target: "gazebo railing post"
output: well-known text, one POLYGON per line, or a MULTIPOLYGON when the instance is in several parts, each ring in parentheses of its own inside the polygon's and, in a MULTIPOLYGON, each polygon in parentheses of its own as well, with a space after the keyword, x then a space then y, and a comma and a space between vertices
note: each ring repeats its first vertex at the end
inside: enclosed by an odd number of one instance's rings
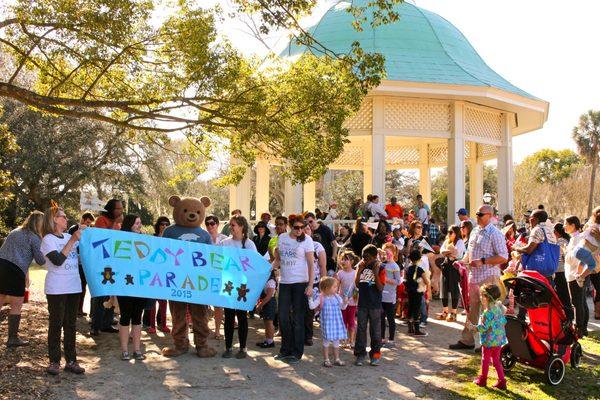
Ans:
POLYGON ((460 101, 455 101, 453 105, 453 119, 451 136, 448 142, 448 199, 447 220, 448 224, 454 224, 457 220, 456 211, 460 208, 464 208, 465 204, 465 152, 464 147, 465 143, 464 134, 464 102, 460 101))

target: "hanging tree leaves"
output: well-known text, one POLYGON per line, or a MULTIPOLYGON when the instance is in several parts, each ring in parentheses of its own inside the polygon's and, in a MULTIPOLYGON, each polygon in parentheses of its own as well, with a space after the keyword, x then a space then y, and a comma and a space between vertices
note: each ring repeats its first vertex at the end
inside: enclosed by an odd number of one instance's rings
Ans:
MULTIPOLYGON (((113 124, 121 128, 158 133, 183 132, 196 146, 202 146, 207 137, 223 139, 233 157, 250 166, 258 154, 285 160, 293 180, 302 181, 319 176, 342 151, 347 132, 342 126, 343 121, 356 110, 369 89, 379 84, 384 72, 382 55, 365 53, 356 42, 347 54, 335 54, 316 42, 298 21, 313 10, 317 1, 303 0, 235 0, 236 12, 257 18, 260 33, 283 29, 291 32, 297 42, 318 50, 303 56, 291 65, 273 56, 266 62, 244 58, 216 29, 222 15, 218 8, 208 9, 199 6, 200 2, 181 0, 167 8, 152 0, 16 0, 0 15, 0 52, 11 54, 13 67, 0 77, 0 95, 54 114, 93 119, 113 124), (26 72, 38 76, 34 87, 20 84, 20 76, 26 72)), ((398 18, 392 7, 401 0, 376 0, 363 9, 350 8, 360 26, 364 12, 374 12, 373 24, 393 22, 398 18)))

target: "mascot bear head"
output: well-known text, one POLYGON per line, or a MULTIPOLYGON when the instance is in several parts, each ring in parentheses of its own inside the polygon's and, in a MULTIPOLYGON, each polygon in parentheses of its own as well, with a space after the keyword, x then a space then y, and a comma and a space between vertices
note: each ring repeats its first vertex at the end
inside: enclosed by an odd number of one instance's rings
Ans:
POLYGON ((206 213, 206 208, 212 203, 208 197, 203 197, 199 199, 191 197, 181 198, 178 196, 171 196, 169 199, 169 203, 173 208, 173 218, 176 225, 192 228, 200 227, 204 221, 206 213))

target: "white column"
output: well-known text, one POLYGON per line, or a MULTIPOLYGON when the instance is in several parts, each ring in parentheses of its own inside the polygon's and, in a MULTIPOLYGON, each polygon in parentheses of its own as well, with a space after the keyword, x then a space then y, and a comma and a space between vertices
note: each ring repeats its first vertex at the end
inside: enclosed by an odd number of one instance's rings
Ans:
POLYGON ((502 120, 502 144, 498 149, 497 153, 498 177, 498 195, 497 193, 498 208, 500 215, 510 213, 512 216, 514 204, 513 189, 514 174, 512 156, 512 135, 509 120, 510 114, 504 113, 502 120))
POLYGON ((469 172, 470 205, 469 211, 472 218, 480 205, 483 204, 482 197, 483 199, 483 161, 478 158, 477 148, 478 149, 477 143, 471 141, 470 145, 469 172))
POLYGON ((285 180, 284 195, 284 211, 286 215, 297 214, 303 212, 302 207, 302 184, 294 184, 288 179, 285 180))
POLYGON ((258 219, 263 212, 269 212, 270 184, 270 166, 268 160, 264 159, 258 159, 256 162, 256 215, 258 219))
POLYGON ((363 199, 366 200, 366 196, 373 193, 372 166, 372 137, 364 137, 364 143, 363 150, 364 148, 363 159, 363 199))
POLYGON ((371 171, 372 177, 372 193, 380 196, 382 203, 385 203, 385 192, 386 150, 385 135, 381 132, 384 128, 384 114, 385 110, 384 99, 380 97, 375 97, 372 102, 373 112, 373 124, 371 146, 371 163, 372 167, 371 171))
POLYGON ((303 210, 306 211, 314 212, 316 207, 316 181, 311 181, 313 182, 308 182, 303 185, 303 210))
POLYGON ((431 181, 429 161, 428 144, 421 144, 419 147, 420 152, 419 167, 419 192, 423 197, 424 203, 431 205, 431 181))
POLYGON ((451 137, 448 141, 448 208, 447 212, 448 224, 456 223, 457 219, 456 211, 460 208, 464 208, 465 204, 465 160, 464 147, 465 143, 463 130, 464 108, 464 102, 456 101, 453 106, 453 124, 451 137))
MULTIPOLYGON (((230 185, 229 210, 230 214, 234 209, 240 209, 242 213, 246 218, 250 218, 250 202, 251 180, 250 174, 251 172, 250 168, 247 168, 245 173, 241 181, 236 185, 230 185)), ((236 161, 232 159, 231 163, 235 165, 236 161)))

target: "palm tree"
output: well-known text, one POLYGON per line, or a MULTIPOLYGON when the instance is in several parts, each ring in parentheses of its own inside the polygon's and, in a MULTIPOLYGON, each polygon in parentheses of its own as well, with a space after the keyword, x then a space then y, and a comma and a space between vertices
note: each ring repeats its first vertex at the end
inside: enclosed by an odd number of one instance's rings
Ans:
POLYGON ((573 130, 572 136, 577 146, 579 154, 584 157, 591 166, 591 177, 587 216, 589 217, 592 213, 594 194, 594 186, 600 151, 600 111, 595 111, 591 110, 580 116, 579 123, 573 130))

